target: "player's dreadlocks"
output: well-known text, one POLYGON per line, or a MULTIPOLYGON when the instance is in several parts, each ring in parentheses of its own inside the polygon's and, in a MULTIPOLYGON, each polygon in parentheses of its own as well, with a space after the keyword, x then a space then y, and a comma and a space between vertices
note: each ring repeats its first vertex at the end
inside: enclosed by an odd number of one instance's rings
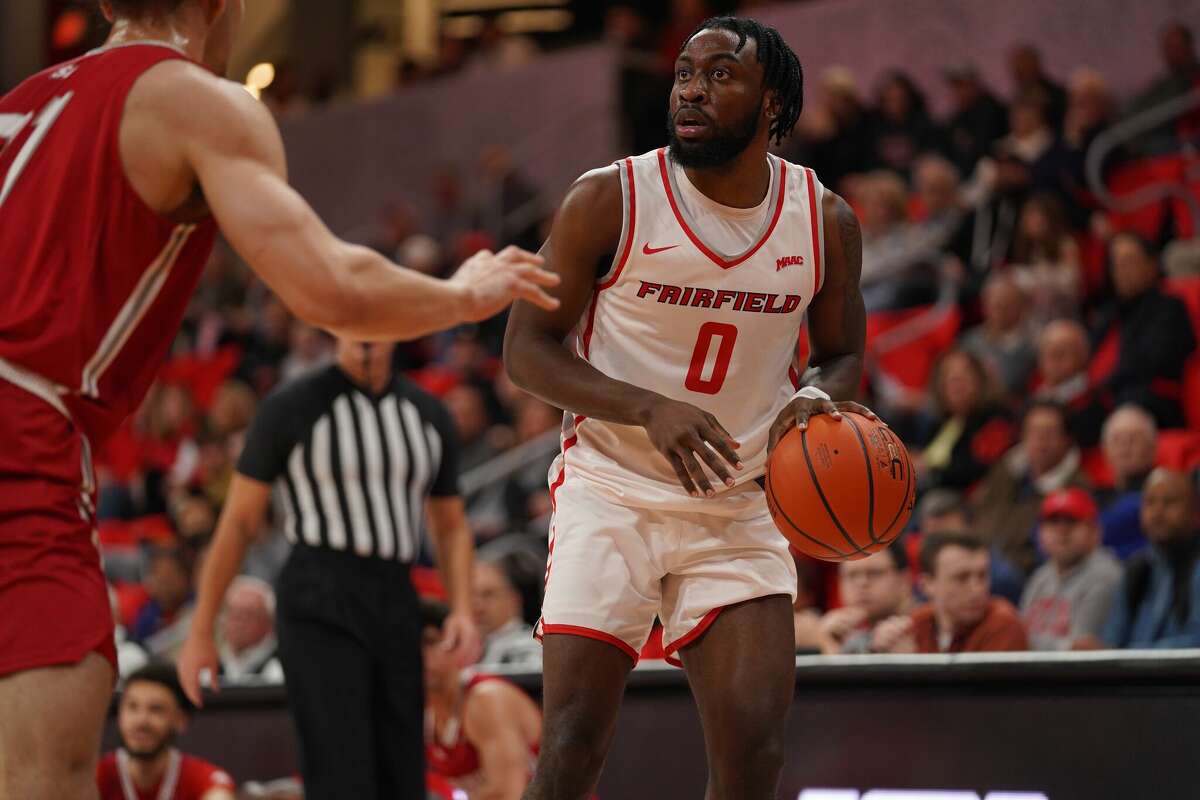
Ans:
POLYGON ((702 31, 712 29, 726 30, 735 33, 739 40, 735 52, 740 52, 750 38, 756 42, 757 59, 764 68, 764 87, 775 91, 779 102, 779 114, 772 122, 769 129, 769 138, 780 144, 792 131, 801 113, 803 105, 803 72, 799 59, 775 28, 745 17, 717 16, 704 20, 686 39, 684 45, 702 31))

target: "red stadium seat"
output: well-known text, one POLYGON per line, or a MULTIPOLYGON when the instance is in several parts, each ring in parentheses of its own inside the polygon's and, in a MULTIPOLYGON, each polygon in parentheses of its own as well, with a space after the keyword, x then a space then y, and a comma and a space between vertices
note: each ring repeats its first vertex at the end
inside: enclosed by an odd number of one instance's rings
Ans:
POLYGON ((961 324, 961 312, 956 305, 928 306, 898 311, 876 312, 867 317, 867 358, 873 369, 910 389, 925 389, 937 358, 953 345, 961 324))
POLYGON ((1157 445, 1156 464, 1180 470, 1189 470, 1200 466, 1200 431, 1186 430, 1166 430, 1160 432, 1157 445))
MULTIPOLYGON (((1189 359, 1184 372, 1182 394, 1182 405, 1188 426, 1192 430, 1200 431, 1200 346, 1189 359)), ((1200 276, 1168 279, 1164 287, 1168 293, 1181 299, 1187 306, 1197 340, 1200 340, 1200 276)))

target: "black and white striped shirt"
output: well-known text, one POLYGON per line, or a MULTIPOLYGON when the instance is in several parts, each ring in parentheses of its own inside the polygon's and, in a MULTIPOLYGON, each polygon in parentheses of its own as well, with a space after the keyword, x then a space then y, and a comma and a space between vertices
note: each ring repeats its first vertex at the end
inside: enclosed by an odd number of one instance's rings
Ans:
POLYGON ((418 555, 426 497, 458 495, 457 441, 449 414, 439 401, 403 377, 397 376, 390 387, 377 397, 357 386, 336 364, 280 387, 265 399, 249 432, 236 470, 244 476, 267 483, 278 482, 284 498, 286 535, 293 543, 353 552, 361 556, 410 562, 418 555))

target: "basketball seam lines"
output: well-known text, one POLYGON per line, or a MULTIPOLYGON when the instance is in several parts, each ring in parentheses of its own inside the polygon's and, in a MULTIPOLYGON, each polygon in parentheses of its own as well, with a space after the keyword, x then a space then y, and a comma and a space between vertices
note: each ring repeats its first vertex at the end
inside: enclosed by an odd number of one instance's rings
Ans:
POLYGON ((824 507, 837 528, 853 549, 854 553, 869 555, 869 551, 859 546, 848 533, 832 509, 826 498, 815 473, 807 445, 807 431, 801 431, 801 439, 802 447, 810 473, 811 480, 824 507))
POLYGON ((768 470, 765 476, 766 480, 766 488, 771 505, 782 515, 792 529, 805 538, 814 543, 831 551, 841 558, 845 558, 852 554, 844 553, 831 545, 816 538, 808 534, 796 524, 775 497, 773 490, 773 484, 770 477, 770 471, 768 470))
POLYGON ((875 502, 873 473, 871 459, 861 432, 851 416, 844 416, 843 420, 850 423, 860 444, 864 458, 864 464, 866 469, 868 482, 868 534, 872 544, 881 543, 876 536, 873 520, 875 502))
MULTIPOLYGON (((913 471, 907 450, 896 436, 897 441, 901 446, 899 449, 904 453, 905 459, 907 477, 906 484, 906 489, 904 500, 886 529, 884 536, 890 533, 904 510, 909 504, 909 499, 912 491, 913 479, 913 471)), ((888 545, 897 538, 898 534, 888 541, 888 545)))

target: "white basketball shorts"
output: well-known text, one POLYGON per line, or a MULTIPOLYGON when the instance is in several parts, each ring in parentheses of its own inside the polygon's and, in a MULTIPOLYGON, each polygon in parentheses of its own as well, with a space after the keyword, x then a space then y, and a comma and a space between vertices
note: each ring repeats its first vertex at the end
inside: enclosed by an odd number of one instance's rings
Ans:
POLYGON ((564 633, 585 636, 612 644, 636 659, 651 630, 656 614, 664 625, 663 645, 669 661, 678 665, 674 653, 700 636, 726 606, 761 597, 778 594, 796 598, 797 570, 785 540, 772 521, 763 491, 753 482, 722 493, 711 499, 682 496, 674 507, 641 508, 624 505, 611 492, 579 476, 569 474, 556 491, 542 616, 534 635, 564 633))

